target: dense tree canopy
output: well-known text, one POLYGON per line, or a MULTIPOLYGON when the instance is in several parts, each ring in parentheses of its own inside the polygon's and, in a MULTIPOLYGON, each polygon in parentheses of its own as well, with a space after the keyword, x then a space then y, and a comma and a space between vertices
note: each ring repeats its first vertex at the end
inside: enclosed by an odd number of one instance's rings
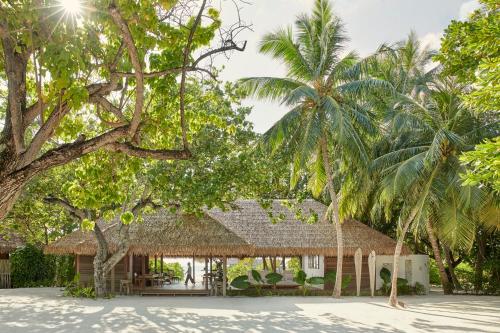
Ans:
POLYGON ((500 45, 497 41, 500 34, 500 13, 498 9, 498 0, 480 0, 482 7, 474 12, 466 21, 452 21, 445 31, 441 45, 440 54, 436 57, 444 67, 445 74, 456 76, 461 82, 469 85, 469 89, 463 93, 467 102, 477 111, 498 111, 500 103, 500 45))
MULTIPOLYGON (((9 211, 25 184, 33 177, 53 167, 66 164, 81 156, 101 149, 142 158, 146 157, 164 160, 185 159, 191 156, 186 118, 192 116, 186 94, 187 73, 202 73, 214 78, 215 72, 210 68, 202 68, 203 62, 218 53, 244 49, 233 41, 233 32, 241 27, 237 24, 228 30, 218 31, 221 26, 218 12, 203 2, 155 1, 96 1, 81 7, 81 12, 73 13, 60 2, 55 1, 10 1, 0 3, 0 63, 3 94, 1 109, 2 132, 0 138, 0 220, 9 211), (219 46, 209 47, 216 33, 222 37, 219 46), (157 107, 150 107, 153 98, 158 99, 157 107)), ((199 121, 204 122, 203 113, 198 113, 199 121)))

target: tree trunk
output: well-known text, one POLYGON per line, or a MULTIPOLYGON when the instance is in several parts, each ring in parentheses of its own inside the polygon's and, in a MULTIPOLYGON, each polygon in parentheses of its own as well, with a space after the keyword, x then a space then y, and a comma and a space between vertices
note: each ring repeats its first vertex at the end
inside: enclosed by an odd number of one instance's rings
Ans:
POLYGON ((432 223, 429 219, 426 224, 426 228, 428 235, 429 241, 430 241, 434 256, 439 272, 444 294, 452 294, 453 292, 452 284, 448 278, 442 259, 437 239, 434 234, 432 223))
POLYGON ((267 264, 266 257, 262 257, 263 266, 263 270, 268 270, 268 266, 267 264))
POLYGON ((343 250, 343 236, 342 229, 339 212, 338 203, 338 199, 337 194, 334 189, 333 178, 329 157, 327 142, 324 136, 320 141, 322 157, 326 176, 327 176, 327 187, 330 195, 333 220, 335 227, 336 232, 337 248, 337 257, 336 278, 334 290, 332 295, 338 298, 341 296, 342 278, 343 250))
POLYGON ((389 304, 394 307, 398 306, 397 293, 397 281, 399 270, 399 260, 404 240, 406 234, 410 224, 416 214, 416 211, 413 216, 409 216, 404 225, 401 233, 398 238, 395 250, 393 261, 393 269, 391 279, 391 292, 389 300, 389 304))
POLYGON ((449 274, 453 283, 455 289, 458 290, 462 290, 462 288, 458 279, 454 271, 453 256, 453 254, 450 248, 446 245, 444 245, 445 256, 449 272, 449 274))
POLYGON ((475 293, 478 294, 483 288, 483 273, 485 257, 486 240, 486 236, 483 230, 479 229, 477 233, 477 243, 478 247, 477 252, 475 266, 475 272, 474 285, 475 293))
POLYGON ((97 298, 107 296, 106 279, 106 273, 104 267, 105 262, 108 256, 108 245, 103 233, 98 224, 99 223, 95 223, 94 231, 97 241, 97 249, 96 254, 94 258, 93 264, 94 272, 94 280, 95 294, 97 298))

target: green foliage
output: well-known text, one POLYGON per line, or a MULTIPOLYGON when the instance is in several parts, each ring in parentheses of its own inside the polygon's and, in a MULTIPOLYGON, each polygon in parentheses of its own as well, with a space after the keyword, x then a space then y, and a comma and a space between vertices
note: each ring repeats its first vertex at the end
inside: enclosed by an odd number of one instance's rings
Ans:
POLYGON ((134 214, 132 212, 128 211, 123 213, 120 215, 120 220, 121 220, 123 224, 127 225, 131 223, 134 219, 134 214))
POLYGON ((287 269, 292 271, 294 276, 301 270, 300 259, 297 257, 291 257, 287 263, 287 269))
MULTIPOLYGON (((179 276, 182 281, 184 278, 184 269, 180 263, 179 262, 167 263, 163 262, 163 273, 165 273, 169 271, 173 271, 175 276, 179 276)), ((149 262, 149 266, 150 272, 154 272, 155 270, 154 259, 150 259, 149 262)), ((157 265, 157 272, 162 273, 161 270, 160 260, 158 260, 157 265)))
MULTIPOLYGON (((324 283, 330 283, 335 284, 336 278, 336 272, 334 271, 328 271, 327 273, 326 271, 324 278, 323 277, 324 283)), ((349 286, 352 280, 352 276, 349 274, 343 274, 342 280, 341 283, 341 289, 344 290, 349 286)))
POLYGON ((417 295, 424 295, 426 294, 426 290, 424 286, 418 282, 416 282, 414 288, 416 296, 417 295))
POLYGON ((273 285, 273 287, 276 287, 276 284, 280 282, 283 278, 283 277, 281 274, 273 272, 269 272, 265 277, 266 279, 266 283, 273 285))
POLYGON ((10 257, 12 286, 16 288, 46 286, 50 286, 54 285, 55 267, 55 261, 54 257, 44 255, 42 250, 38 247, 30 244, 28 244, 13 252, 10 257))
POLYGON ((295 275, 293 279, 293 281, 300 285, 304 285, 306 281, 307 275, 303 270, 299 270, 295 275))
POLYGON ((250 284, 248 280, 248 275, 242 275, 232 279, 232 280, 230 284, 233 287, 239 289, 246 289, 250 287, 250 284))
POLYGON ((391 272, 385 267, 383 267, 380 272, 379 274, 383 282, 381 289, 384 295, 388 295, 389 291, 390 293, 391 285, 391 272))
POLYGON ((465 101, 475 109, 482 112, 500 110, 500 46, 494 41, 498 39, 500 32, 499 24, 500 16, 498 9, 498 0, 479 0, 483 7, 476 11, 465 21, 452 21, 445 31, 441 44, 440 54, 435 58, 443 64, 445 74, 456 76, 463 82, 471 86, 472 90, 464 95, 465 101))
POLYGON ((306 273, 302 270, 299 270, 296 274, 293 279, 294 282, 300 285, 300 287, 302 290, 303 296, 306 296, 309 291, 311 285, 315 285, 324 284, 324 278, 322 277, 310 277, 308 278, 306 273))
POLYGON ((235 264, 230 266, 227 271, 227 277, 228 281, 231 281, 237 277, 245 275, 251 270, 253 266, 254 260, 253 258, 244 258, 240 260, 235 264))
MULTIPOLYGON (((370 92, 379 92, 389 88, 384 82, 369 76, 364 72, 354 51, 342 56, 346 38, 341 21, 334 15, 330 1, 316 0, 312 15, 303 14, 297 17, 294 29, 287 27, 265 35, 260 44, 260 51, 284 63, 287 68, 287 78, 267 77, 254 77, 242 79, 240 82, 246 92, 261 99, 280 101, 290 108, 287 114, 262 136, 269 152, 274 155, 282 153, 288 155, 291 165, 290 185, 293 189, 301 182, 305 182, 314 197, 319 197, 324 190, 328 173, 336 172, 347 173, 364 167, 368 161, 366 142, 368 138, 376 132, 365 96, 370 92), (322 149, 326 147, 327 154, 331 155, 335 150, 337 159, 345 163, 326 167, 322 149)), ((340 216, 347 215, 356 209, 346 204, 347 209, 341 211, 340 216)), ((338 183, 342 177, 336 177, 337 184, 330 184, 337 187, 344 185, 338 183)))
POLYGON ((255 281, 255 282, 259 284, 264 283, 264 280, 262 278, 260 273, 256 270, 252 269, 251 272, 252 276, 255 281))
POLYGON ((79 282, 80 278, 79 274, 76 274, 74 278, 71 282, 67 284, 64 290, 64 296, 70 297, 83 298, 90 298, 94 299, 96 298, 95 291, 94 287, 90 286, 86 287, 83 287, 79 286, 79 282))
POLYGON ((436 263, 434 259, 430 259, 429 262, 429 283, 433 285, 441 285, 441 282, 439 270, 436 263))
POLYGON ((468 165, 465 174, 462 174, 463 184, 475 186, 480 185, 488 186, 490 188, 498 195, 500 195, 500 137, 497 137, 491 140, 486 140, 482 143, 475 146, 475 150, 465 152, 461 155, 460 160, 468 165))

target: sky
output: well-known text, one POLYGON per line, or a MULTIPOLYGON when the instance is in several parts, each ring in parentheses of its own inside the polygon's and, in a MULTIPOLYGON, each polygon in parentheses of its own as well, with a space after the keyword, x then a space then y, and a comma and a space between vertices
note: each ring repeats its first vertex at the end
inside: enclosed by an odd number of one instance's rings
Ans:
MULTIPOLYGON (((477 0, 332 0, 335 13, 344 21, 346 33, 350 40, 345 51, 356 50, 360 56, 366 56, 375 51, 381 43, 393 43, 404 39, 412 29, 424 43, 435 48, 439 48, 439 41, 444 30, 453 19, 465 19, 478 5, 477 0)), ((286 70, 282 64, 258 52, 258 44, 263 35, 280 27, 293 24, 295 17, 302 12, 310 13, 314 2, 313 0, 249 0, 248 4, 240 3, 241 8, 240 15, 243 21, 252 25, 252 31, 247 31, 241 34, 238 39, 248 41, 245 52, 234 52, 228 60, 223 57, 218 58, 216 64, 226 67, 220 75, 223 80, 234 81, 244 77, 261 76, 283 76, 286 70)), ((263 133, 285 114, 287 110, 276 103, 246 99, 243 104, 254 108, 248 118, 253 123, 256 132, 263 133)), ((227 23, 234 22, 236 14, 232 0, 219 0, 222 20, 227 23)))

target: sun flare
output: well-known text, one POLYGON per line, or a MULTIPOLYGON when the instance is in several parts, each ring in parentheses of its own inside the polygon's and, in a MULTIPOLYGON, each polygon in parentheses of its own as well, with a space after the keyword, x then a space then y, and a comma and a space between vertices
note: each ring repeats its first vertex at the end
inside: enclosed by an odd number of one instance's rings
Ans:
POLYGON ((72 16, 77 16, 81 13, 82 9, 82 4, 81 0, 59 0, 59 3, 63 10, 68 14, 72 16))

